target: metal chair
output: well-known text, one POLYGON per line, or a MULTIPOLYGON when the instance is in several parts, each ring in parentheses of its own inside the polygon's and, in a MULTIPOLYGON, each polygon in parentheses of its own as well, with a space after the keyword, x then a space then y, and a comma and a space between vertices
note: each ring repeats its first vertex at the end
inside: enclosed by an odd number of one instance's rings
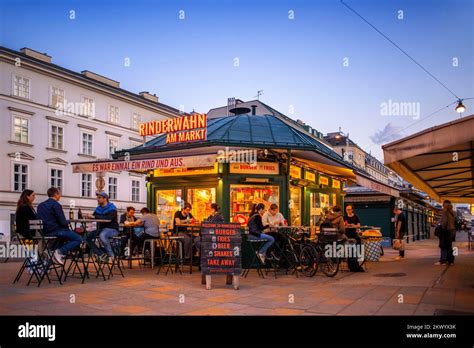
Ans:
POLYGON ((160 265, 157 274, 159 274, 163 265, 163 263, 167 263, 167 269, 165 275, 169 272, 174 273, 174 272, 182 274, 183 262, 184 236, 180 236, 172 235, 167 234, 164 241, 166 245, 165 254, 163 261, 160 265), (174 271, 172 270, 174 265, 174 271))
POLYGON ((242 277, 246 278, 250 271, 250 269, 255 268, 257 271, 257 273, 260 277, 265 278, 262 268, 265 268, 265 264, 261 261, 258 255, 260 248, 268 241, 265 239, 247 239, 246 243, 249 245, 251 252, 250 258, 250 262, 247 261, 242 267, 243 269, 242 273, 242 277))
POLYGON ((44 234, 42 220, 29 220, 30 231, 34 232, 33 243, 38 246, 38 257, 35 269, 31 275, 29 280, 27 286, 31 283, 33 277, 36 277, 38 286, 39 288, 45 277, 51 284, 51 279, 49 275, 50 271, 55 271, 51 273, 56 275, 56 280, 62 285, 62 275, 64 270, 64 266, 53 262, 53 255, 58 245, 59 238, 52 236, 48 236, 44 234))

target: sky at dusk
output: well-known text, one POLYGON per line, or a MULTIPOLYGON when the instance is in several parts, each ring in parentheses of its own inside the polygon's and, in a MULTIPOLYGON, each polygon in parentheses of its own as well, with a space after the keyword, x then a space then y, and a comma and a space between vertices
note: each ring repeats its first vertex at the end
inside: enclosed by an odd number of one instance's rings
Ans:
MULTIPOLYGON (((229 96, 252 101, 259 90, 263 90, 262 101, 293 118, 302 120, 323 133, 337 131, 339 127, 364 149, 382 159, 381 144, 460 117, 454 110, 455 104, 424 120, 431 113, 455 101, 456 97, 441 86, 360 18, 337 0, 295 1, 230 1, 226 0, 154 1, 149 0, 81 1, 22 1, 0 0, 0 45, 16 50, 27 47, 52 55, 54 63, 75 71, 89 70, 119 81, 122 88, 135 92, 146 91, 157 94, 162 102, 189 111, 207 112, 211 108, 225 105, 229 96), (402 103, 410 103, 410 115, 404 115, 395 108, 402 103), (123 64, 128 57, 130 66, 123 64)), ((344 0, 348 4, 407 52, 461 98, 474 97, 474 2, 470 0, 344 0)), ((466 115, 474 113, 474 100, 466 100, 466 115)))

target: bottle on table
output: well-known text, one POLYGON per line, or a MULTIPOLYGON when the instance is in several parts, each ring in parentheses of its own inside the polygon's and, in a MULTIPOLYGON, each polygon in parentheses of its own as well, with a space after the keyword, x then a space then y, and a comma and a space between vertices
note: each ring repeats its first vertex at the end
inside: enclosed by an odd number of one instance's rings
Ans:
POLYGON ((83 219, 83 214, 81 209, 79 207, 78 214, 78 219, 83 219))
POLYGON ((73 220, 74 218, 74 212, 72 208, 70 208, 69 215, 69 220, 73 220))
POLYGON ((188 213, 186 220, 186 223, 189 224, 190 222, 190 217, 188 213))

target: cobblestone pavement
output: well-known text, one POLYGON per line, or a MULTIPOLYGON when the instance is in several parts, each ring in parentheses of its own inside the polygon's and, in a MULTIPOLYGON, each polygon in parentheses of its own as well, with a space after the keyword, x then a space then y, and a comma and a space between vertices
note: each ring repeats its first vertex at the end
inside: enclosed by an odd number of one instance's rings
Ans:
POLYGON ((248 277, 241 280, 240 291, 226 285, 223 276, 213 276, 213 290, 205 290, 199 273, 176 275, 156 275, 156 269, 126 269, 125 278, 116 276, 107 281, 93 278, 82 285, 78 279, 70 279, 62 285, 45 283, 39 288, 34 285, 26 286, 26 277, 13 286, 12 281, 21 263, 16 262, 0 263, 0 313, 8 315, 254 315, 431 315, 449 311, 474 312, 474 251, 467 250, 466 233, 458 233, 458 240, 455 244, 460 250, 454 266, 435 266, 438 256, 437 239, 408 243, 405 260, 395 261, 396 252, 388 249, 380 262, 370 263, 365 273, 340 272, 335 278, 328 278, 319 272, 312 278, 283 275, 275 279, 270 274, 264 279, 258 277, 255 271, 251 271, 248 277), (403 273, 395 278, 393 273, 403 273))

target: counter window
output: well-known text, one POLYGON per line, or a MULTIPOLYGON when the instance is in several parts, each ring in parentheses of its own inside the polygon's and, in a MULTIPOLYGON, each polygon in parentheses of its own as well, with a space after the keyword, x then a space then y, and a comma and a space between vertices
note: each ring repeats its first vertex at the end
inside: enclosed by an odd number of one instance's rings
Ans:
POLYGON ((216 188, 198 188, 194 189, 187 189, 187 200, 192 206, 192 210, 191 212, 195 219, 202 221, 206 219, 210 216, 211 212, 211 204, 216 202, 216 188))
POLYGON ((267 210, 272 203, 279 204, 279 186, 255 185, 230 185, 230 217, 232 222, 239 222, 242 224, 247 224, 248 220, 253 204, 260 203, 265 204, 267 210))
POLYGON ((181 209, 182 197, 182 189, 177 189, 173 190, 156 190, 157 214, 161 224, 167 224, 171 226, 173 218, 175 212, 181 209))

